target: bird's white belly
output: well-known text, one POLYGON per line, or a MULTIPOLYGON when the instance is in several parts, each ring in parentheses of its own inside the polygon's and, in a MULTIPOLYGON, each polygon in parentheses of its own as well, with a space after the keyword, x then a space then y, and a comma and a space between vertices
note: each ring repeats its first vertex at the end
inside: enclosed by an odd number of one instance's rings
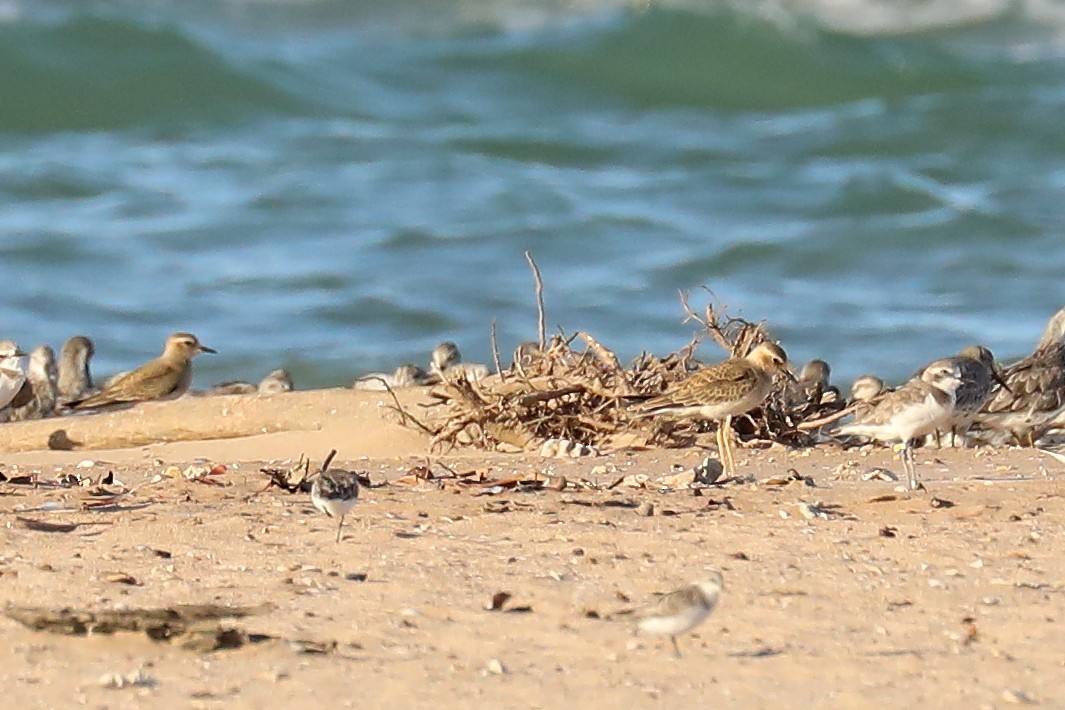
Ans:
POLYGON ((348 500, 336 498, 325 499, 323 498, 315 498, 311 501, 316 509, 330 517, 343 517, 354 507, 357 501, 355 498, 348 500))
POLYGON ((892 420, 893 427, 904 441, 930 433, 943 426, 948 422, 953 408, 942 404, 929 394, 920 405, 909 407, 898 413, 892 420))
POLYGON ((702 606, 698 606, 680 612, 674 615, 650 616, 641 619, 638 624, 641 631, 652 634, 674 636, 684 633, 697 625, 707 617, 710 610, 702 606))
POLYGON ((0 374, 0 408, 6 407, 14 398, 21 388, 25 381, 25 377, 12 377, 6 374, 0 374))

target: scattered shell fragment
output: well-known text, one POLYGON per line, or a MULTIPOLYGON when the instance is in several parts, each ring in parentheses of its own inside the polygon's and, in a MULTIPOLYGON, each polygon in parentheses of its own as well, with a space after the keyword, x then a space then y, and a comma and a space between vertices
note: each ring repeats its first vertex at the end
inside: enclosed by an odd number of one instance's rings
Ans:
POLYGON ((800 502, 796 504, 801 514, 808 519, 829 519, 829 512, 825 510, 817 505, 804 502, 800 502))
POLYGON ((493 658, 487 662, 486 667, 487 672, 496 675, 504 675, 507 671, 505 666, 499 659, 493 658))
POLYGON ((139 670, 124 674, 113 672, 105 673, 100 677, 98 682, 101 687, 111 689, 118 689, 134 687, 151 687, 155 685, 156 681, 139 670))
POLYGON ((540 456, 548 458, 576 458, 588 456, 597 456, 598 452, 595 448, 584 444, 566 439, 553 439, 545 440, 540 449, 540 456))
POLYGON ((898 476, 889 470, 884 468, 874 468, 867 471, 861 475, 861 481, 871 481, 875 480, 884 481, 889 481, 894 482, 899 480, 898 476))

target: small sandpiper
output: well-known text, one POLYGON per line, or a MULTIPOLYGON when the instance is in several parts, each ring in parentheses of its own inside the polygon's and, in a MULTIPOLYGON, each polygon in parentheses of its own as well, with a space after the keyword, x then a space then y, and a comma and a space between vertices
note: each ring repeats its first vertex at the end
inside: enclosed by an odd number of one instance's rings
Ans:
POLYGON ((57 399, 57 376, 54 350, 49 345, 40 345, 30 353, 26 379, 21 390, 12 401, 6 415, 7 421, 20 421, 50 417, 55 411, 57 399))
POLYGON ((855 435, 868 437, 883 442, 900 441, 903 445, 902 458, 910 490, 922 487, 917 478, 912 450, 912 439, 931 433, 947 424, 954 411, 957 391, 963 384, 959 367, 948 359, 931 363, 921 373, 920 377, 912 379, 894 391, 885 394, 855 421, 840 427, 834 431, 834 435, 855 435))
POLYGON ((255 394, 277 394, 291 391, 293 387, 292 378, 285 369, 277 369, 267 374, 258 384, 242 381, 230 381, 218 383, 210 387, 201 394, 204 396, 236 395, 255 394))
POLYGON ((800 370, 796 380, 787 384, 783 392, 783 401, 789 410, 803 410, 817 407, 823 403, 839 401, 839 390, 830 384, 831 369, 828 363, 818 358, 805 363, 800 370))
POLYGON ((398 366, 394 373, 388 373, 374 372, 361 376, 354 381, 353 388, 357 390, 374 391, 384 391, 388 389, 398 389, 423 385, 430 381, 429 375, 421 368, 410 363, 398 366))
POLYGON ((337 531, 336 542, 340 542, 344 518, 356 504, 359 494, 359 485, 357 473, 339 469, 329 469, 316 477, 313 482, 311 490, 311 499, 315 508, 330 517, 339 519, 337 531))
POLYGON ((994 356, 988 348, 978 345, 965 347, 957 356, 946 360, 958 366, 963 383, 957 390, 954 410, 948 422, 952 445, 956 446, 959 434, 964 439, 979 413, 990 398, 996 383, 1008 391, 1009 389, 997 367, 994 356))
POLYGON ((99 392, 84 399, 71 401, 68 406, 73 409, 94 409, 123 404, 130 404, 145 401, 174 399, 181 396, 188 390, 192 377, 191 359, 201 352, 216 353, 214 349, 202 345, 196 337, 190 333, 180 332, 172 335, 167 339, 163 352, 159 357, 132 371, 113 379, 99 392))
POLYGON ((279 368, 272 371, 262 378, 258 384, 257 389, 259 394, 279 394, 292 391, 294 388, 294 382, 289 372, 283 368, 279 368))
POLYGON ((57 378, 58 394, 61 401, 71 401, 85 398, 93 391, 94 387, 90 372, 89 364, 94 352, 93 342, 85 336, 77 335, 68 339, 62 347, 57 368, 57 378))
POLYGON ((17 395, 22 388, 26 380, 26 375, 21 360, 25 355, 14 341, 3 339, 0 343, 0 409, 7 407, 17 395))
POLYGON ((446 341, 437 345, 431 352, 429 366, 429 374, 439 381, 462 379, 473 382, 486 378, 490 373, 489 368, 483 364, 471 364, 463 363, 460 351, 454 342, 446 341))
POLYGON ((763 342, 752 349, 746 357, 734 357, 699 370, 685 379, 670 385, 664 393, 639 404, 635 408, 639 416, 666 415, 676 417, 714 420, 718 423, 717 442, 725 474, 730 477, 735 476, 735 463, 732 452, 730 438, 732 418, 745 413, 761 405, 772 389, 774 374, 779 373, 793 379, 787 367, 787 355, 781 347, 771 342, 763 342))
POLYGON ((638 629, 644 633, 668 636, 672 643, 675 655, 678 659, 681 655, 676 636, 686 633, 703 622, 715 609, 724 586, 722 574, 712 570, 705 581, 681 588, 663 595, 647 607, 634 613, 638 629))

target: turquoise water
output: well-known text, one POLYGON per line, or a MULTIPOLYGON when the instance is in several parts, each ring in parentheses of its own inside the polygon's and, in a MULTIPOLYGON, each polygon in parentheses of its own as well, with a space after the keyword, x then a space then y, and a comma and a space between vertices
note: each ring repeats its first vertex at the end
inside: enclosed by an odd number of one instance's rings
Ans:
POLYGON ((490 359, 489 327, 496 320, 503 351, 536 334, 536 310, 524 249, 533 250, 545 276, 549 327, 589 330, 624 357, 675 350, 690 338, 676 292, 709 286, 733 313, 768 322, 795 361, 826 357, 842 381, 869 370, 900 379, 924 362, 981 341, 1005 358, 1030 350, 1046 318, 1065 303, 1061 275, 1065 267, 1065 7, 1047 2, 818 0, 769 2, 473 1, 346 2, 321 0, 0 1, 0 331, 27 347, 84 332, 97 342, 97 372, 125 369, 153 355, 171 330, 190 330, 221 353, 197 360, 197 382, 257 377, 280 364, 291 368, 299 387, 347 384, 358 372, 425 360, 435 342, 453 338, 470 361, 490 359))

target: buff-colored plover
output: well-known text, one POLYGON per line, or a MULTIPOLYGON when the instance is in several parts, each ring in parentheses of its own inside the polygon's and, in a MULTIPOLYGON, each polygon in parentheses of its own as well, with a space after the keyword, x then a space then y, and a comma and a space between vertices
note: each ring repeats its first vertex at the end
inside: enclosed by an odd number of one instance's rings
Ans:
POLYGON ((724 586, 723 577, 718 571, 711 571, 704 581, 677 589, 661 596, 645 608, 633 613, 632 618, 636 619, 637 628, 644 633, 670 637, 676 657, 680 657, 680 650, 677 641, 677 636, 684 634, 702 623, 715 609, 724 586))
POLYGON ((321 473, 314 479, 311 490, 311 497, 312 503, 316 509, 332 518, 338 518, 338 524, 336 542, 340 542, 344 518, 356 504, 359 494, 359 485, 357 473, 339 469, 330 469, 321 473))
POLYGON ((201 352, 216 353, 214 349, 204 346, 194 335, 184 332, 172 334, 167 340, 163 352, 159 357, 134 370, 112 379, 101 391, 86 398, 69 402, 71 409, 94 409, 146 401, 174 399, 186 393, 192 380, 192 359, 201 352))
POLYGON ((735 476, 735 465, 730 439, 732 418, 743 414, 761 405, 772 389, 774 374, 780 373, 792 378, 787 366, 787 355, 781 347, 771 342, 764 342, 754 347, 746 357, 734 357, 706 367, 669 386, 664 393, 639 404, 634 408, 640 416, 664 415, 673 417, 706 419, 718 422, 717 442, 724 471, 729 476, 735 476))
POLYGON ((947 424, 954 411, 957 391, 963 384, 959 367, 950 361, 938 361, 926 367, 918 378, 912 379, 894 391, 884 394, 858 419, 835 430, 835 435, 858 435, 884 442, 900 441, 903 445, 902 458, 910 489, 914 490, 921 487, 916 473, 912 447, 912 439, 934 432, 947 424))

